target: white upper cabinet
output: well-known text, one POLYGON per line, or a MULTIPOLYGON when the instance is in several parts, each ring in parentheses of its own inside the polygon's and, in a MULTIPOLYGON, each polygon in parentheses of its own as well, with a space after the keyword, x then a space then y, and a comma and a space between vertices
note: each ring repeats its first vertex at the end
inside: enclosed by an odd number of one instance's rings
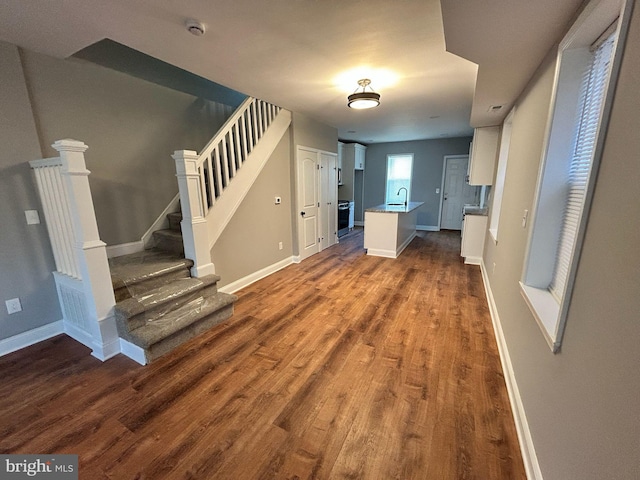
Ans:
POLYGON ((343 144, 343 156, 344 168, 352 168, 355 170, 364 170, 365 166, 365 160, 366 146, 359 144, 355 143, 343 144))
POLYGON ((481 127, 475 129, 471 148, 468 175, 470 185, 492 185, 496 163, 498 150, 500 127, 497 126, 493 127, 481 127))
POLYGON ((365 155, 366 147, 358 144, 354 144, 355 152, 355 170, 365 170, 365 155))
POLYGON ((339 193, 340 199, 350 201, 354 200, 355 170, 364 170, 365 166, 365 158, 366 146, 355 143, 344 143, 341 148, 341 173, 342 181, 339 193))

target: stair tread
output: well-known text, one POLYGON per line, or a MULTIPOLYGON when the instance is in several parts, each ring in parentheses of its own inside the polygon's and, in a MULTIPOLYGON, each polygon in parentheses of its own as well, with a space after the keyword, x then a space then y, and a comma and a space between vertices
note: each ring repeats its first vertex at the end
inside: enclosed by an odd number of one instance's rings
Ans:
POLYGON ((158 277, 164 274, 193 266, 193 262, 179 255, 155 249, 151 249, 122 256, 116 257, 109 259, 112 282, 114 289, 123 287, 149 279, 158 277))
POLYGON ((133 316, 143 312, 163 305, 163 304, 179 302, 181 298, 205 288, 218 282, 221 278, 216 275, 209 275, 198 278, 188 278, 176 279, 170 283, 153 288, 145 292, 137 294, 116 304, 116 308, 119 314, 126 318, 130 318, 133 316))
POLYGON ((204 318, 234 303, 238 298, 234 295, 219 292, 210 296, 196 298, 176 309, 163 315, 154 318, 147 321, 145 325, 129 332, 129 336, 135 344, 143 348, 148 348, 152 345, 159 342, 184 329, 204 318))

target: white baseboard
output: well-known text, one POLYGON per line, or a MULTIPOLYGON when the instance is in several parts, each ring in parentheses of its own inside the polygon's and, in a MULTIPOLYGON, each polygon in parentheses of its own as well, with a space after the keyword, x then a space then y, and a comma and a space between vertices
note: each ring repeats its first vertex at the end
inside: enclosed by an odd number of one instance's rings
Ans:
POLYGON ((366 254, 371 256, 375 256, 394 259, 397 258, 397 254, 395 250, 379 249, 367 248, 366 250, 366 254))
POLYGON ((120 244, 107 246, 106 250, 108 258, 111 258, 138 252, 143 251, 146 245, 150 242, 153 232, 162 229, 168 228, 169 224, 168 223, 167 214, 179 211, 179 194, 176 195, 150 227, 143 235, 141 240, 120 244))
POLYGON ((464 257, 464 263, 466 264, 477 265, 481 265, 482 261, 482 258, 480 257, 464 257))
POLYGON ((124 355, 142 365, 146 365, 147 363, 144 351, 142 348, 125 340, 121 338, 119 339, 120 347, 120 352, 124 355))
POLYGON ((489 283, 486 269, 482 258, 480 264, 485 291, 490 311, 499 351, 502 366, 505 376, 505 381, 513 414, 523 460, 527 477, 530 480, 543 480, 542 473, 539 465, 525 411, 515 377, 511 360, 506 341, 492 291, 489 283))
POLYGON ((295 261, 295 257, 289 257, 253 273, 220 288, 219 291, 226 293, 234 293, 239 290, 246 287, 255 282, 284 268, 293 263, 300 263, 295 261))
POLYGON ((416 228, 417 231, 431 231, 435 232, 440 231, 440 227, 438 226, 421 225, 417 225, 416 228))
POLYGON ((297 255, 292 257, 292 262, 298 264, 302 262, 300 255, 297 255))
POLYGON ((108 246, 106 248, 107 257, 110 258, 116 257, 133 253, 139 252, 144 250, 144 242, 140 241, 108 246))
POLYGON ((93 351, 94 349, 94 340, 92 336, 83 330, 68 321, 63 321, 63 325, 64 333, 78 342, 84 345, 93 351))
POLYGON ((6 339, 0 340, 0 357, 48 339, 63 333, 65 333, 64 328, 63 321, 59 320, 14 336, 10 337, 6 339))

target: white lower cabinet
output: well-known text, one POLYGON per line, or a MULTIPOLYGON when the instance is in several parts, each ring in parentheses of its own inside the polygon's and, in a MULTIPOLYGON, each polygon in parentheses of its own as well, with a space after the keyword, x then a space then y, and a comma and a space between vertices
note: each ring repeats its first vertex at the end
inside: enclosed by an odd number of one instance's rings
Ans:
POLYGON ((462 236, 461 255, 464 259, 465 263, 478 265, 481 263, 487 226, 488 217, 485 215, 470 215, 468 214, 464 217, 462 229, 462 236))

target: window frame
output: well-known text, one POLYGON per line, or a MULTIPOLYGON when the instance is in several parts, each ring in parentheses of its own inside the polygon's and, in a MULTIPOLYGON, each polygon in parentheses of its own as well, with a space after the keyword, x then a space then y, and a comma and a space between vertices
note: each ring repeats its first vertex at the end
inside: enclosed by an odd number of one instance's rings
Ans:
POLYGON ((557 353, 561 346, 570 305, 574 282, 586 229, 618 75, 632 8, 633 0, 605 1, 600 2, 594 0, 585 7, 558 47, 555 74, 546 131, 535 194, 520 286, 521 294, 532 312, 552 352, 557 353), (617 32, 600 120, 596 136, 591 169, 587 186, 584 205, 579 221, 563 296, 559 300, 550 292, 548 287, 555 265, 557 248, 565 200, 558 200, 558 191, 562 190, 559 172, 570 162, 572 142, 575 138, 576 110, 585 58, 585 51, 615 21, 617 32))
MULTIPOLYGON (((414 153, 395 153, 393 154, 387 154, 386 168, 385 173, 385 204, 396 203, 400 200, 395 201, 389 198, 389 169, 391 160, 396 157, 409 157, 411 165, 410 168, 410 172, 407 190, 407 195, 406 200, 408 204, 411 198, 411 186, 413 181, 414 153)), ((397 197, 397 193, 393 193, 392 197, 397 197)))

